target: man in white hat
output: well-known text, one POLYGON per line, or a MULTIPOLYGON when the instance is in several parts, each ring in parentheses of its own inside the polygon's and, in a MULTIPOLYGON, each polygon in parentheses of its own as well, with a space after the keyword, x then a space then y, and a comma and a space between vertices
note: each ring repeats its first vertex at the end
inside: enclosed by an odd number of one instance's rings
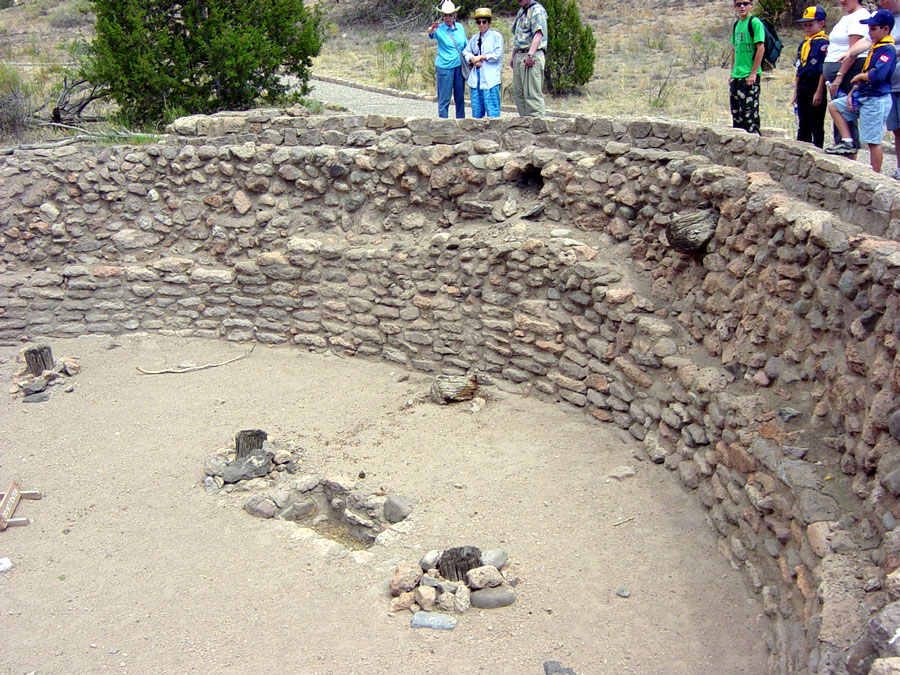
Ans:
POLYGON ((517 0, 520 7, 513 28, 513 52, 510 64, 513 70, 513 98, 520 116, 544 116, 545 106, 542 89, 548 32, 547 27, 547 13, 544 7, 535 0, 517 0))
POLYGON ((450 0, 445 0, 438 10, 442 15, 442 21, 435 21, 428 30, 428 38, 436 40, 438 46, 435 64, 439 117, 447 119, 451 94, 454 101, 456 118, 465 118, 465 84, 461 69, 462 50, 468 45, 464 26, 456 20, 456 13, 459 8, 450 0))

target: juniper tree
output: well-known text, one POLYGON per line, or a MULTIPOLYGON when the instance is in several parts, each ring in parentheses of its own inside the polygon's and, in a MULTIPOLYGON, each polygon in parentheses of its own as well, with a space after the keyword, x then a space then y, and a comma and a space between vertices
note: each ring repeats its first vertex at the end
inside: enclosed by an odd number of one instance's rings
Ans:
POLYGON ((548 14, 548 43, 544 76, 547 90, 555 94, 567 93, 586 83, 593 76, 596 43, 591 27, 582 24, 575 0, 541 0, 548 14))
POLYGON ((137 126, 159 124, 180 115, 246 109, 258 103, 274 103, 295 87, 299 95, 307 92, 311 60, 321 50, 321 18, 318 10, 307 10, 301 0, 91 0, 97 23, 84 73, 93 84, 107 88, 111 97, 119 104, 123 121, 137 126), (280 76, 291 75, 298 79, 292 83, 280 76))

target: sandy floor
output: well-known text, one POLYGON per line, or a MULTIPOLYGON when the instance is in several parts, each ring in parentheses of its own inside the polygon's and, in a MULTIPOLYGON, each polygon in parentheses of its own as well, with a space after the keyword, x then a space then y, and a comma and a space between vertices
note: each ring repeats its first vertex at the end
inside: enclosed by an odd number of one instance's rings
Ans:
POLYGON ((405 382, 391 365, 258 346, 251 356, 226 366, 188 374, 147 376, 136 371, 222 361, 246 351, 246 346, 207 341, 130 336, 50 341, 56 356, 80 356, 84 369, 72 394, 55 389, 48 403, 25 404, 6 393, 18 364, 18 349, 0 346, 0 484, 17 475, 25 488, 42 490, 44 500, 21 502, 16 515, 30 517, 32 525, 0 532, 0 556, 12 559, 13 569, 0 574, 1 673, 406 673, 543 673, 542 661, 557 660, 579 673, 759 674, 766 668, 758 605, 747 597, 740 576, 717 554, 700 506, 663 468, 634 460, 635 443, 616 427, 596 425, 551 404, 492 391, 485 409, 473 415, 464 405, 443 407, 415 400, 428 389, 429 378, 414 373, 405 382), (302 449, 304 473, 367 473, 365 484, 420 499, 408 532, 386 547, 375 547, 371 564, 322 556, 311 544, 289 538, 296 525, 250 517, 230 498, 208 495, 200 485, 204 458, 227 443, 237 430, 255 427, 302 449), (390 615, 383 589, 397 560, 417 560, 426 550, 466 544, 507 548, 520 582, 513 607, 466 613, 452 633, 410 629, 410 613, 390 615), (619 464, 634 464, 638 475, 620 482, 606 476, 619 464), (628 600, 615 595, 621 585, 632 591, 628 600))

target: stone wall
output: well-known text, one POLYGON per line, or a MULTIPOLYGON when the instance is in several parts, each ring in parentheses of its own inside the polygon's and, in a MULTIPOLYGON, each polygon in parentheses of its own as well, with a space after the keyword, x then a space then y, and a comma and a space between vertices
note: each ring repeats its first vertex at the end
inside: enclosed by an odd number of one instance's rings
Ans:
POLYGON ((15 151, 0 166, 0 339, 140 330, 277 343, 386 359, 427 372, 462 373, 476 367, 483 382, 557 401, 631 432, 651 460, 663 465, 706 506, 723 555, 742 571, 768 616, 771 673, 865 673, 878 648, 866 639, 868 617, 897 598, 891 575, 900 565, 900 452, 900 361, 897 357, 900 243, 877 236, 895 227, 894 187, 866 169, 790 142, 760 139, 738 132, 656 120, 405 120, 379 117, 306 118, 261 113, 180 119, 164 142, 147 146, 15 151), (717 217, 717 229, 703 256, 683 256, 669 248, 664 231, 676 214, 709 208, 717 217))

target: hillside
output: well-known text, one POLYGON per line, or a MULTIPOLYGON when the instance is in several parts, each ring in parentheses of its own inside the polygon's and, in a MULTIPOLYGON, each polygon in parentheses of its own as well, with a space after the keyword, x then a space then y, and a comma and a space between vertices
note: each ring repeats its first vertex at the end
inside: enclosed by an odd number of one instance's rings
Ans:
MULTIPOLYGON (((594 0, 580 2, 582 18, 591 25, 597 38, 597 59, 594 77, 581 94, 550 101, 550 108, 579 112, 615 115, 652 115, 730 125, 727 90, 728 35, 733 18, 730 10, 719 3, 703 2, 680 7, 670 3, 630 3, 610 5, 594 0)), ((427 93, 433 93, 433 49, 420 22, 408 21, 395 25, 364 23, 345 6, 332 1, 326 4, 326 43, 314 66, 314 73, 427 93)), ((91 36, 91 17, 87 0, 24 0, 20 5, 0 10, 0 60, 25 72, 37 88, 37 95, 46 99, 62 65, 69 60, 67 50, 72 41, 91 36)), ((793 75, 791 62, 800 31, 782 30, 782 38, 786 46, 778 70, 764 76, 762 106, 763 124, 793 130, 795 122, 790 103, 793 75)), ((498 16, 493 26, 508 37, 513 16, 498 16)), ((832 9, 828 13, 835 18, 838 12, 832 9)))

